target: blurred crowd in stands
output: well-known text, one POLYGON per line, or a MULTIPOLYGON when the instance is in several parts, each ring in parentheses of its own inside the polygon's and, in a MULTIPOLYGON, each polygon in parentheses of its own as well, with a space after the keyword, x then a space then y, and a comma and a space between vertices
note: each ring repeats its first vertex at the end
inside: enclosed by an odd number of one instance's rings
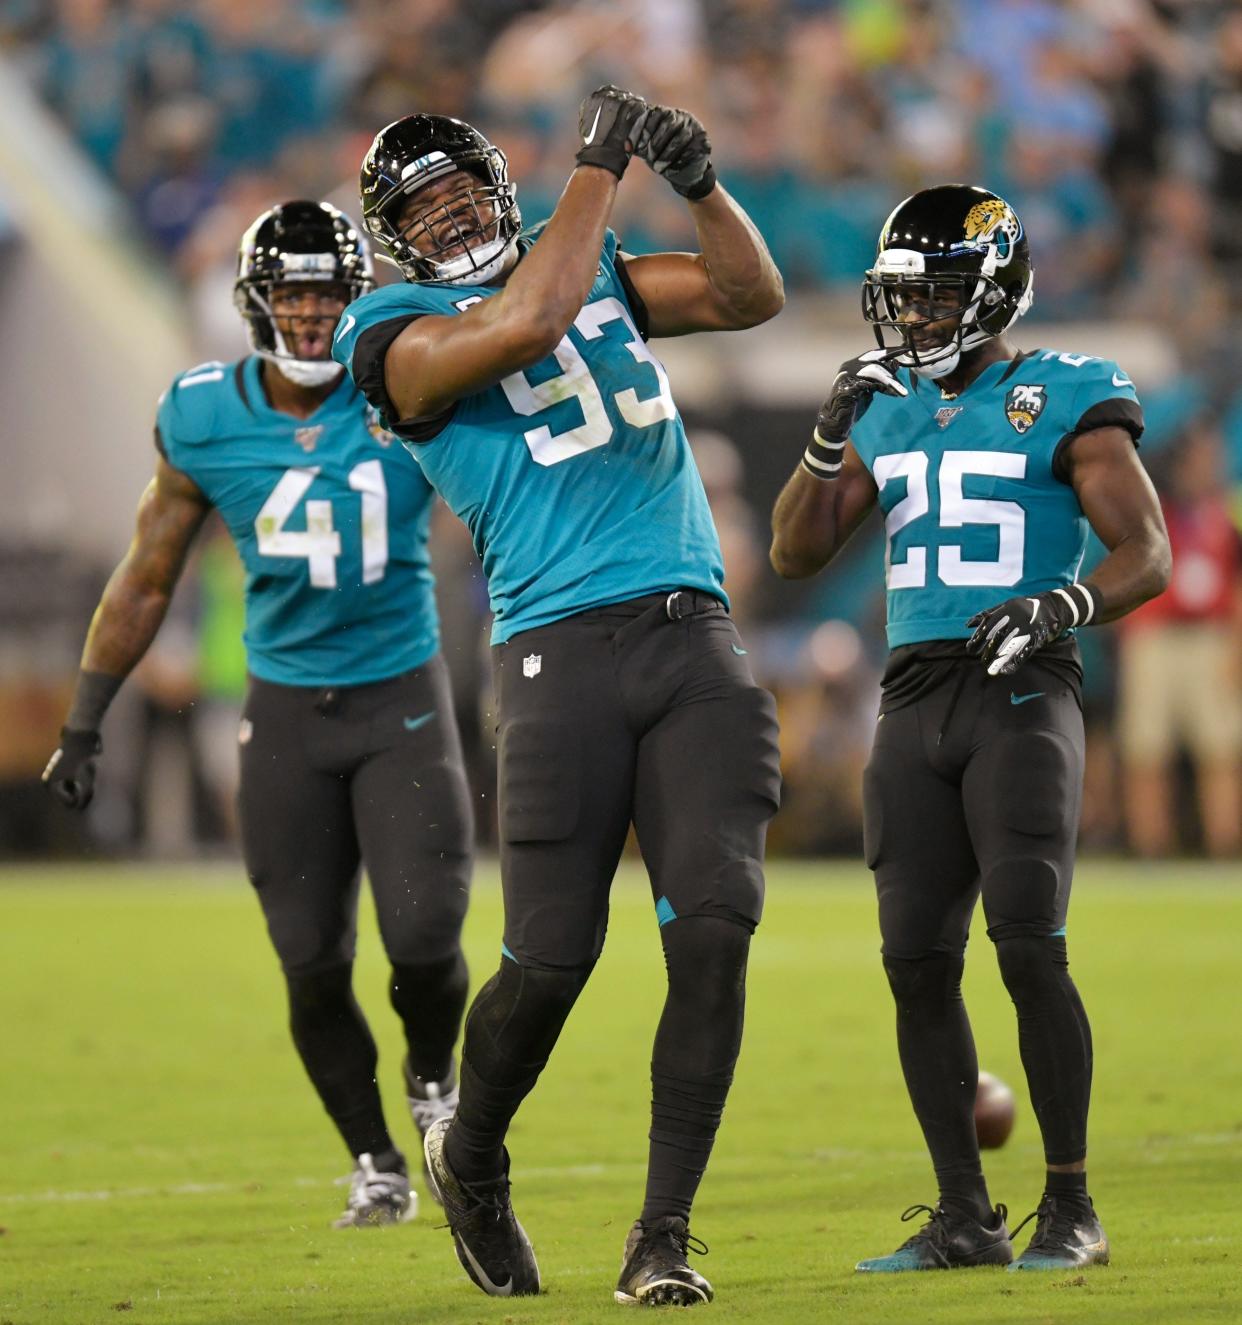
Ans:
MULTIPOLYGON (((825 317, 857 325, 856 289, 883 216, 904 193, 950 179, 984 182, 1014 203, 1032 238, 1037 273, 1035 319, 1149 322, 1165 335, 1178 371, 1142 390, 1150 426, 1143 453, 1164 497, 1176 556, 1173 588, 1117 631, 1087 632, 1087 714, 1093 735, 1083 836, 1088 845, 1155 855, 1186 849, 1238 854, 1242 728, 1242 502, 1242 4, 1215 0, 301 0, 0 0, 0 51, 26 76, 131 204, 140 231, 187 289, 205 355, 240 353, 228 290, 238 235, 260 210, 281 198, 330 196, 354 212, 356 167, 377 128, 418 108, 461 115, 506 149, 528 221, 549 212, 569 171, 579 98, 607 80, 696 111, 709 127, 721 176, 762 228, 792 292, 823 300, 825 317)), ((795 621, 769 610, 765 512, 750 501, 747 437, 691 429, 722 532, 735 607, 781 700, 788 787, 772 844, 787 851, 856 850, 859 838, 859 773, 868 748, 882 652, 876 546, 853 558, 859 593, 810 594, 795 621)), ((446 626, 480 797, 489 787, 482 582, 458 531, 441 522, 440 577, 459 584, 446 626)), ((219 712, 236 700, 240 658, 225 666, 227 594, 205 555, 195 619, 210 621, 180 675, 219 712)), ((647 171, 627 176, 614 223, 632 252, 691 243, 686 208, 647 171)), ((198 800, 209 833, 227 834, 229 758, 211 757, 198 800)), ((153 714, 184 712, 185 694, 154 668, 141 688, 153 714)), ((114 809, 110 833, 119 844, 137 834, 133 813, 114 809)))

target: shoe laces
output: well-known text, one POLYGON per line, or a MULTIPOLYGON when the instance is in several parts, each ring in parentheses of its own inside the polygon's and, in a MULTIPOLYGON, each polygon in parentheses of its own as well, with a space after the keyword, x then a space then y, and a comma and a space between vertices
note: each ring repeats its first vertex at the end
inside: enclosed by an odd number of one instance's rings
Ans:
POLYGON ((422 1097, 407 1093, 411 1113, 420 1132, 425 1135, 432 1125, 440 1119, 453 1116, 457 1107, 458 1091, 456 1086, 446 1092, 442 1091, 440 1083, 427 1082, 424 1087, 426 1094, 422 1097))
MULTIPOLYGON (((929 1217, 922 1227, 902 1244, 900 1250, 926 1242, 943 1249, 952 1238, 952 1224, 956 1219, 965 1218, 939 1204, 933 1207, 921 1203, 910 1206, 901 1215, 902 1222, 909 1222, 923 1212, 929 1217)), ((999 1203, 993 1211, 1003 1225, 1008 1215, 1007 1207, 999 1203)))
POLYGON ((923 1226, 901 1245, 900 1251, 926 1241, 938 1246, 946 1244, 949 1238, 948 1221, 948 1212, 940 1206, 933 1207, 920 1203, 908 1207, 900 1217, 902 1222, 908 1222, 924 1212, 928 1217, 923 1226))
POLYGON ((380 1172, 375 1168, 372 1156, 368 1152, 358 1155, 358 1166, 346 1180, 351 1185, 346 1204, 352 1209, 358 1209, 385 1200, 404 1200, 406 1193, 402 1188, 408 1188, 408 1180, 404 1175, 393 1172, 380 1172))
POLYGON ((1070 1240, 1079 1224, 1079 1217, 1083 1212, 1069 1203, 1059 1201, 1057 1197, 1044 1194, 1036 1210, 1027 1215, 1011 1233, 1011 1241, 1032 1219, 1036 1219, 1036 1228, 1027 1249, 1039 1249, 1047 1244, 1055 1244, 1070 1240))
POLYGON ((498 1222, 511 1208, 510 1192, 511 1184, 507 1174, 495 1179, 471 1182, 455 1177, 454 1182, 465 1194, 473 1207, 483 1208, 492 1212, 498 1222))
POLYGON ((653 1240, 665 1238, 673 1244, 680 1256, 684 1259, 690 1251, 698 1255, 705 1255, 710 1252, 707 1244, 690 1233, 688 1225, 682 1224, 678 1228, 679 1221, 668 1219, 655 1222, 650 1228, 644 1227, 642 1236, 653 1240))

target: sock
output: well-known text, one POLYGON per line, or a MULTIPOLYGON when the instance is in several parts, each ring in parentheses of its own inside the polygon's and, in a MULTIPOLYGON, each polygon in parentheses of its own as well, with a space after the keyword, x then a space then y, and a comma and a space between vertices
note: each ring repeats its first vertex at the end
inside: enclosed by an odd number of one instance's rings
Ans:
POLYGON ((1092 1037, 1086 1013, 1069 973, 1065 937, 1017 935, 995 941, 1002 976, 1017 1010, 1020 1051, 1034 1111, 1040 1127, 1047 1164, 1070 1164, 1083 1160, 1087 1146, 1087 1125, 1093 1065, 1092 1037))
POLYGON ((674 920, 661 929, 669 988, 654 1044, 652 1063, 652 1108, 647 1185, 641 1220, 644 1225, 669 1215, 689 1220, 691 1206, 709 1160, 740 1049, 744 1014, 746 968, 750 934, 738 924, 714 917, 692 916, 674 920))
POLYGON ((1056 1198, 1060 1205, 1066 1205, 1089 1213, 1092 1208, 1088 1192, 1085 1172, 1069 1172, 1049 1170, 1046 1174, 1045 1195, 1056 1198))
POLYGON ((290 1027, 296 1047, 312 1083, 352 1155, 385 1153, 395 1149, 385 1122, 376 1079, 377 1049, 351 988, 352 968, 346 964, 307 973, 286 972, 290 1011, 290 1027))
POLYGON ((932 1159, 941 1199, 946 1208, 992 1227, 992 1208, 982 1170, 974 1124, 974 1107, 978 1078, 976 1050, 960 988, 964 954, 932 953, 919 958, 884 957, 884 965, 895 1000, 899 1055, 908 1092, 932 1159))
POLYGON ((390 1003, 402 1021, 407 1043, 409 1068, 413 1075, 425 1081, 442 1082, 449 1074, 452 1062, 452 1050, 459 1034, 468 992, 468 970, 462 953, 458 950, 446 957, 434 962, 415 964, 393 964, 390 985, 390 1003))
POLYGON ((398 1173, 408 1176, 408 1171, 404 1155, 398 1150, 393 1147, 383 1152, 371 1154, 372 1162, 376 1171, 380 1173, 398 1173))

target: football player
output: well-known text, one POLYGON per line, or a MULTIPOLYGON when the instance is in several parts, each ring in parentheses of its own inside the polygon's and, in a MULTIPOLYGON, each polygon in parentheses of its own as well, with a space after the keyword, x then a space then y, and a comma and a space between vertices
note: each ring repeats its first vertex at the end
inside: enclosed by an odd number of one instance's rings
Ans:
POLYGON ((687 1264, 691 1204, 708 1160, 740 1047, 747 948, 762 911, 764 831, 780 794, 774 701, 754 680, 746 650, 728 613, 718 540, 665 372, 646 342, 652 337, 754 326, 783 306, 782 282, 756 229, 716 180, 704 127, 690 115, 606 86, 582 103, 577 165, 550 220, 524 230, 503 153, 466 123, 416 113, 380 131, 361 168, 364 220, 408 281, 365 296, 345 310, 333 350, 471 532, 489 580, 499 721, 500 832, 505 924, 500 965, 467 1014, 458 1115, 428 1132, 425 1150, 465 1269, 483 1291, 504 1296, 539 1292, 536 1257, 510 1206, 506 1129, 539 1075, 604 943, 610 886, 632 822, 649 872, 669 983, 652 1059, 652 1116, 646 1201, 626 1240, 616 1297, 627 1303, 694 1305, 711 1299, 710 1283, 687 1264), (626 258, 607 224, 619 184, 635 151, 687 201, 702 252, 626 258))
POLYGON ((1164 589, 1171 564, 1159 503, 1135 452, 1144 422, 1133 385, 1113 361, 1049 349, 1015 350, 1005 333, 1032 303, 1032 267, 1024 226, 1006 202, 983 188, 951 185, 921 191, 899 205, 882 227, 876 261, 863 282, 863 310, 879 345, 840 367, 801 462, 775 504, 772 562, 785 577, 811 576, 828 563, 878 503, 885 518, 889 656, 873 752, 864 779, 865 851, 878 891, 884 967, 896 1002, 899 1058, 940 1186, 938 1202, 906 1211, 927 1220, 894 1254, 861 1261, 858 1270, 883 1272, 1011 1263, 1014 1269, 1066 1269, 1108 1261, 1108 1242, 1088 1195, 1085 1166, 1092 1053, 1089 1023, 1067 967, 1066 922, 1084 775, 1080 656, 1073 632, 1119 618, 1164 589), (1002 975, 1017 1010, 1020 1050, 1045 1150, 1047 1175, 1034 1236, 1015 1262, 1003 1205, 993 1209, 982 1171, 972 1115, 979 1071, 960 985, 970 917, 980 895, 1002 975), (1077 578, 1090 528, 1110 552, 1090 576, 1077 578))
POLYGON ((397 1223, 417 1213, 406 1164, 386 1125, 376 1081, 377 1049, 351 988, 360 862, 365 862, 392 971, 390 993, 409 1046, 403 1074, 414 1120, 421 1132, 455 1107, 456 1077, 452 1055, 467 997, 467 971, 459 943, 471 873, 472 830, 469 800, 439 641, 427 542, 433 492, 329 353, 332 331, 343 307, 374 286, 369 248, 348 217, 325 203, 292 200, 261 215, 242 238, 234 297, 255 353, 234 364, 205 363, 176 378, 157 408, 155 475, 139 503, 135 540, 106 588, 90 628, 72 707, 43 781, 66 806, 83 810, 92 797, 101 723, 111 699, 157 635, 193 537, 213 506, 223 518, 245 563, 248 689, 240 731, 240 823, 245 861, 287 982, 292 1036, 310 1079, 356 1162, 341 1227, 397 1223))

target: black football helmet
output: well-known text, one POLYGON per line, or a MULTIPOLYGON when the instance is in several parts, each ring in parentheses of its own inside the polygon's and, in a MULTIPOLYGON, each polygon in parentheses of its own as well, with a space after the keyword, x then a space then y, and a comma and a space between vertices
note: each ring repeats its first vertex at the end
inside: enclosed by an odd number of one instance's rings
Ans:
POLYGON ((272 288, 283 283, 318 283, 342 285, 349 303, 374 288, 373 268, 368 243, 348 216, 328 203, 295 199, 272 208, 258 217, 241 238, 233 302, 245 321, 253 352, 272 361, 293 381, 312 386, 338 375, 340 367, 331 360, 300 360, 285 343, 272 313, 272 288))
POLYGON ((393 122, 377 134, 361 166, 360 183, 364 223, 408 281, 482 285, 500 273, 509 259, 522 224, 514 185, 509 179, 506 155, 470 125, 445 115, 415 114, 393 122), (400 218, 406 199, 424 186, 455 171, 464 171, 478 181, 442 199, 430 212, 408 223, 400 218))
POLYGON ((873 325, 879 347, 894 351, 890 360, 934 380, 955 370, 963 352, 1005 332, 1032 304, 1033 274, 1028 243, 1023 225, 1009 203, 982 187, 951 184, 922 190, 899 204, 882 227, 875 264, 866 274, 862 289, 863 316, 873 325), (959 317, 954 333, 945 340, 923 333, 930 323, 959 317))

